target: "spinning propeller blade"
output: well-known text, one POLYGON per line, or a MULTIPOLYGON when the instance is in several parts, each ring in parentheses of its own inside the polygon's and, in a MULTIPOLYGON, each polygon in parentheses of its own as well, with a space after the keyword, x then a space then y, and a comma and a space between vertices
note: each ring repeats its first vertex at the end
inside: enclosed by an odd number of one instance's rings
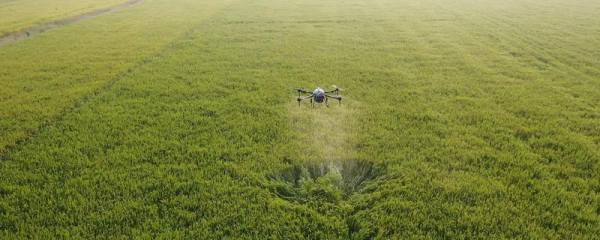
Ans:
POLYGON ((335 93, 335 95, 339 95, 339 91, 340 91, 344 90, 340 88, 336 85, 335 85, 330 86, 334 89, 333 90, 326 92, 329 93, 335 93))
POLYGON ((337 85, 332 85, 331 87, 335 90, 343 91, 343 89, 338 87, 337 85))

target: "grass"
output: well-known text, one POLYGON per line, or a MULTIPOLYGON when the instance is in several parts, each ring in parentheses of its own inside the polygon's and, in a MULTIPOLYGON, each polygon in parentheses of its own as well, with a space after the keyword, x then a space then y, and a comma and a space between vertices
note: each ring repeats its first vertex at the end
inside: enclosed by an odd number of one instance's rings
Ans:
POLYGON ((0 2, 0 28, 0 36, 14 32, 17 32, 39 24, 79 15, 87 13, 97 9, 105 8, 125 2, 125 0, 6 0, 0 2))
POLYGON ((86 102, 89 97, 98 93, 123 77, 128 72, 156 57, 174 40, 182 37, 194 27, 194 23, 201 21, 225 3, 220 5, 213 2, 191 5, 183 2, 180 7, 164 9, 171 5, 160 2, 151 2, 129 10, 99 17, 95 19, 67 26, 22 42, 4 47, 0 52, 0 75, 3 79, 0 83, 0 133, 0 153, 26 139, 37 134, 38 130, 57 121, 67 112, 86 102))
POLYGON ((7 238, 54 238, 58 237, 103 238, 237 238, 334 239, 471 238, 593 238, 600 235, 600 105, 599 64, 600 6, 594 1, 442 1, 335 0, 315 1, 234 0, 229 2, 166 1, 150 1, 129 10, 81 22, 0 49, 0 122, 3 145, 0 167, 0 236, 7 238), (334 83, 346 89, 343 106, 320 107, 296 106, 292 87, 327 86, 334 83))

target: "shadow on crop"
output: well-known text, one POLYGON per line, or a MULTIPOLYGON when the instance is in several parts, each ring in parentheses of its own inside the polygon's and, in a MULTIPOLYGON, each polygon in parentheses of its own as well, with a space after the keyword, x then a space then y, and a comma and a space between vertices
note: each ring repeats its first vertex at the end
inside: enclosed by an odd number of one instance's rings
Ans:
POLYGON ((291 163, 285 168, 269 176, 270 184, 270 190, 280 197, 287 200, 299 202, 316 201, 337 202, 346 199, 353 194, 363 188, 372 180, 384 174, 385 170, 384 166, 375 164, 371 162, 362 160, 341 160, 316 163, 291 163))

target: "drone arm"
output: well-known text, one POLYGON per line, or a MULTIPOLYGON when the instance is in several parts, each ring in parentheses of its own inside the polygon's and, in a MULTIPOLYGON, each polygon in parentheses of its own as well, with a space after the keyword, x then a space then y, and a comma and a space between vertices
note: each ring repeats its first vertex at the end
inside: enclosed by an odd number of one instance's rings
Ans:
POLYGON ((296 89, 297 92, 303 94, 304 94, 311 93, 307 91, 302 89, 296 89))
MULTIPOLYGON (((310 96, 306 96, 302 97, 300 95, 297 99, 298 104, 300 107, 301 101, 302 101, 313 97, 312 93, 310 96)), ((312 103, 312 98, 311 101, 312 103)))
POLYGON ((311 95, 302 97, 298 97, 297 100, 300 101, 308 99, 313 97, 312 93, 311 95))
POLYGON ((336 96, 326 95, 327 98, 332 98, 337 100, 340 101, 342 100, 342 97, 340 96, 336 96))

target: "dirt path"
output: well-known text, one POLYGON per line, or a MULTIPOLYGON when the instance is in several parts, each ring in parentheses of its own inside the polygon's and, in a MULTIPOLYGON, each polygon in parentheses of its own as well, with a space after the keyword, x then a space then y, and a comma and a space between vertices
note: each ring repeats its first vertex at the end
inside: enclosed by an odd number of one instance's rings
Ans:
POLYGON ((102 15, 119 11, 141 3, 144 1, 142 0, 130 0, 121 4, 111 7, 98 9, 87 13, 67 18, 45 23, 28 28, 17 32, 9 33, 0 37, 0 47, 25 39, 29 38, 49 30, 70 24, 78 22, 83 20, 93 18, 102 15))

